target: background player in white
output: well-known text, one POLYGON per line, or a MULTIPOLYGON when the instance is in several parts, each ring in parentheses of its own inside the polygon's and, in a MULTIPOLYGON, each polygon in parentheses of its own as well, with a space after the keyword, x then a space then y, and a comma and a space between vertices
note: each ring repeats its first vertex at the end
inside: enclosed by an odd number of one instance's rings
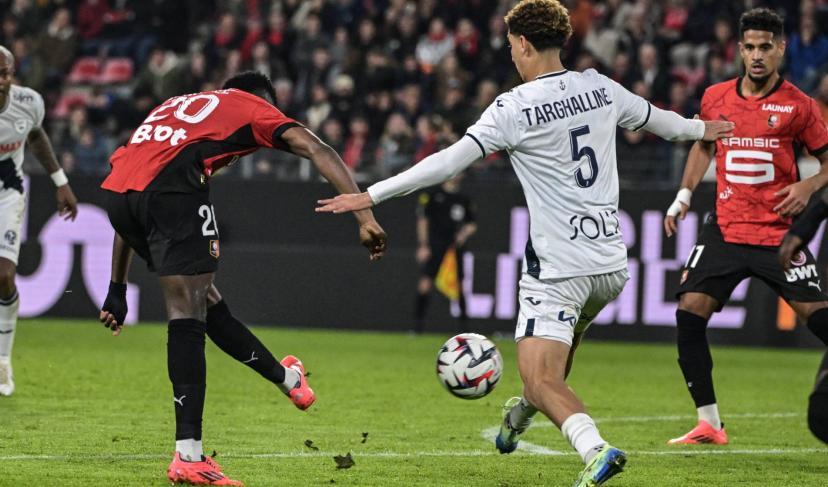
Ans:
POLYGON ((567 11, 557 0, 523 0, 505 16, 513 62, 525 83, 497 98, 460 141, 394 177, 371 186, 366 193, 347 195, 321 201, 317 211, 342 212, 368 208, 381 202, 447 180, 479 158, 506 149, 526 195, 531 224, 520 288, 520 311, 516 331, 519 369, 524 385, 524 396, 510 405, 496 443, 502 453, 514 452, 518 438, 538 410, 550 417, 587 464, 575 485, 600 485, 621 470, 626 460, 624 453, 604 442, 583 404, 565 382, 579 338, 600 310, 620 293, 628 278, 626 252, 616 216, 619 194, 615 145, 616 125, 635 130, 644 129, 670 140, 713 140, 730 134, 734 128, 731 122, 687 120, 671 112, 662 111, 592 69, 582 73, 567 71, 560 62, 560 51, 572 32, 567 11))
POLYGON ((26 200, 23 190, 23 179, 22 168, 25 146, 27 142, 35 156, 51 176, 57 188, 58 213, 68 219, 75 219, 77 212, 77 201, 69 185, 68 180, 56 159, 48 136, 41 126, 45 111, 43 99, 38 93, 31 89, 13 84, 15 60, 13 54, 6 48, 0 45, 0 186, 0 270, 0 395, 9 396, 14 390, 11 356, 13 342, 18 315, 19 301, 15 283, 16 269, 21 239, 20 235, 26 200))

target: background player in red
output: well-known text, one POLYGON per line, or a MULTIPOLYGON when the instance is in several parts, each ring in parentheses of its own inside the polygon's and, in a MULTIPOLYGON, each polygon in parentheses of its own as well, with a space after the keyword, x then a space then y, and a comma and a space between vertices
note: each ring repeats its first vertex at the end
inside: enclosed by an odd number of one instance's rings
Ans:
POLYGON ((683 436, 670 440, 669 444, 727 443, 728 439, 719 415, 712 380, 712 362, 705 330, 712 313, 722 309, 736 286, 746 277, 758 277, 787 301, 808 327, 824 340, 828 322, 828 302, 822 291, 813 256, 806 248, 793 257, 793 270, 786 273, 776 258, 777 249, 794 216, 803 210, 812 194, 828 183, 828 133, 815 102, 779 75, 778 68, 784 56, 783 20, 770 9, 753 9, 743 14, 740 20, 740 51, 746 71, 745 76, 711 86, 705 91, 702 101, 701 118, 706 120, 721 119, 733 121, 736 125, 734 136, 713 143, 697 142, 690 151, 678 195, 668 211, 664 224, 668 237, 676 230, 676 217, 685 218, 692 192, 701 180, 712 158, 716 159, 717 189, 716 210, 706 221, 682 271, 677 318, 678 361, 697 408, 699 421, 696 427, 683 436), (803 146, 821 162, 819 174, 800 181, 795 152, 795 146, 803 146))
MULTIPOLYGON (((132 252, 138 253, 159 276, 169 318, 167 351, 169 376, 173 386, 176 423, 176 453, 167 473, 170 481, 212 485, 241 485, 226 477, 212 458, 204 456, 201 443, 206 374, 204 347, 206 334, 224 351, 276 384, 301 409, 307 409, 316 397, 305 381, 303 364, 293 356, 284 357, 280 365, 264 345, 240 322, 234 318, 212 282, 220 253, 218 229, 214 210, 209 200, 210 176, 239 157, 263 147, 282 149, 312 160, 319 172, 342 193, 359 193, 359 189, 337 153, 300 124, 282 114, 275 106, 275 94, 270 80, 260 73, 246 72, 229 79, 220 90, 173 97, 153 110, 125 144, 110 159, 112 171, 101 187, 109 191, 107 210, 116 235, 113 247, 112 275, 109 292, 100 314, 101 321, 118 335, 126 315, 126 282, 132 252)), ((386 235, 369 210, 357 215, 361 243, 368 247, 372 261, 383 256, 386 235)))

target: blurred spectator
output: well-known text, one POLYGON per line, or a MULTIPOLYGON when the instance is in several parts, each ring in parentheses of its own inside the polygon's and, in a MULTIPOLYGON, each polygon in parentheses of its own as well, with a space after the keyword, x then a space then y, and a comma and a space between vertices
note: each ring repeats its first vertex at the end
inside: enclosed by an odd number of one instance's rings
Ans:
POLYGON ((299 33, 293 46, 291 56, 296 67, 296 69, 301 70, 307 68, 311 63, 312 59, 312 55, 316 48, 326 48, 328 41, 321 31, 320 19, 315 15, 308 15, 305 22, 303 31, 299 33))
POLYGON ((76 172, 83 174, 99 176, 106 174, 108 172, 109 148, 99 140, 95 133, 90 127, 86 127, 82 131, 78 140, 72 151, 76 172))
POLYGON ((45 73, 45 68, 40 58, 32 55, 26 38, 18 38, 13 41, 9 47, 15 58, 15 65, 16 70, 15 75, 25 85, 42 92, 45 73))
POLYGON ((292 41, 293 37, 290 31, 287 30, 285 18, 280 10, 273 8, 268 16, 266 33, 263 39, 268 45, 272 57, 286 64, 292 51, 292 41))
POLYGON ((414 156, 414 162, 416 163, 438 151, 438 126, 441 122, 438 117, 432 118, 424 115, 417 118, 416 125, 416 148, 414 156))
POLYGON ((414 55, 419 41, 419 33, 417 29, 417 20, 414 13, 409 12, 401 16, 396 25, 396 32, 393 34, 389 44, 390 51, 396 59, 402 59, 409 55, 414 55))
POLYGON ((368 51, 365 61, 365 65, 363 69, 355 73, 359 93, 366 93, 392 90, 395 84, 395 80, 396 74, 388 58, 380 48, 374 47, 368 51))
POLYGON ((312 88, 311 103, 306 112, 305 119, 306 119, 308 128, 314 132, 317 132, 322 123, 329 117, 332 107, 328 99, 328 92, 322 85, 317 84, 312 88))
POLYGON ((374 150, 369 137, 370 136, 369 125, 365 117, 361 115, 355 115, 351 120, 349 126, 349 135, 345 142, 344 148, 341 155, 344 162, 354 173, 364 174, 373 169, 373 162, 372 158, 374 150))
POLYGON ((281 78, 274 81, 274 88, 276 95, 276 104, 283 113, 289 116, 297 116, 301 111, 299 107, 295 102, 293 94, 293 83, 288 78, 281 78))
POLYGON ((439 18, 432 18, 429 24, 429 30, 427 34, 421 38, 416 48, 416 57, 424 73, 431 73, 434 68, 442 59, 446 55, 454 49, 454 40, 451 34, 447 31, 444 21, 439 18))
POLYGON ((480 52, 480 37, 478 32, 471 20, 464 18, 459 21, 455 36, 456 54, 460 63, 465 70, 473 69, 480 52))
POLYGON ((346 124, 355 108, 354 97, 354 81, 349 75, 339 75, 334 81, 333 89, 330 96, 332 107, 332 111, 331 116, 337 119, 344 124, 346 124))
POLYGON ((159 103, 173 96, 182 94, 184 83, 181 73, 176 69, 179 65, 179 59, 175 54, 159 47, 153 50, 150 56, 148 64, 139 75, 136 84, 136 90, 145 89, 152 93, 155 98, 159 103))
POLYGON ((652 94, 652 98, 655 102, 662 103, 666 102, 668 95, 670 80, 669 73, 663 68, 658 56, 658 52, 654 44, 650 43, 645 43, 640 46, 639 50, 637 72, 638 77, 647 85, 648 91, 652 94))
POLYGON ((817 103, 820 108, 823 120, 828 124, 828 73, 826 73, 821 76, 820 81, 814 94, 814 98, 816 99, 817 103))
POLYGON ((828 63, 828 38, 822 33, 817 31, 817 26, 814 17, 810 15, 803 15, 800 21, 800 30, 791 35, 788 43, 786 52, 788 57, 787 67, 792 82, 802 89, 808 91, 818 80, 818 69, 822 67, 828 63))
POLYGON ((59 8, 53 15, 45 30, 41 31, 36 40, 36 50, 37 54, 43 62, 46 70, 45 75, 47 80, 56 82, 68 72, 74 59, 77 47, 77 33, 71 22, 70 11, 66 8, 59 8))
POLYGON ((451 52, 441 60, 435 71, 436 85, 436 95, 438 99, 443 99, 448 91, 453 89, 457 89, 464 93, 466 92, 467 86, 471 80, 471 76, 465 71, 461 67, 456 56, 451 52))
POLYGON ((310 65, 299 70, 294 90, 294 97, 297 103, 304 104, 310 99, 310 91, 314 85, 321 85, 327 89, 332 86, 335 79, 338 74, 336 67, 332 65, 330 55, 327 49, 323 47, 316 47, 312 54, 312 61, 310 65))
POLYGON ((447 89, 440 99, 440 103, 435 111, 446 123, 446 128, 455 133, 462 133, 471 123, 472 114, 465 99, 465 93, 458 87, 447 89))
POLYGON ((385 129, 379 141, 377 168, 375 176, 378 179, 384 179, 401 171, 410 165, 413 160, 415 146, 414 133, 411 127, 406 121, 405 117, 398 113, 394 113, 388 118, 385 129))
POLYGON ((322 123, 320 131, 322 140, 340 154, 343 151, 345 143, 343 126, 340 121, 334 118, 329 118, 322 123))
POLYGON ((396 98, 400 112, 405 116, 407 121, 411 124, 421 115, 421 89, 419 85, 413 84, 408 84, 396 93, 396 98))
POLYGON ((216 65, 232 51, 240 48, 245 35, 242 30, 238 28, 237 22, 231 13, 226 13, 220 16, 216 27, 206 47, 206 53, 208 61, 210 65, 216 65))

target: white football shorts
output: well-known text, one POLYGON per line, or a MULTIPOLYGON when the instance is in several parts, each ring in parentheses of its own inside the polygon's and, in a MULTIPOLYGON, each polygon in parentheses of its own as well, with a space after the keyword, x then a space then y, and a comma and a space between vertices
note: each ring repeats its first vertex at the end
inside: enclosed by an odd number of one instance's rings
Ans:
POLYGON ((563 342, 571 346, 575 334, 583 333, 603 308, 620 294, 629 278, 627 268, 610 273, 595 275, 541 280, 524 273, 519 284, 520 309, 515 334, 516 341, 533 336, 563 342))
POLYGON ((0 257, 10 260, 17 265, 21 242, 21 236, 22 224, 26 201, 25 195, 13 189, 0 189, 0 257))

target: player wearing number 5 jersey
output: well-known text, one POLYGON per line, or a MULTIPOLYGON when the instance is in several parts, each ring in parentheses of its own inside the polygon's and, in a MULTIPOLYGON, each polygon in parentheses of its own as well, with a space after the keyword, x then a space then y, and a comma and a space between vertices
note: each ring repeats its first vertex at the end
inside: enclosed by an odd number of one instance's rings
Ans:
POLYGON ((368 208, 381 202, 451 178, 479 158, 506 149, 525 194, 531 221, 519 294, 520 308, 516 332, 519 370, 524 384, 523 397, 510 401, 495 445, 502 454, 516 450, 519 438, 538 409, 551 419, 581 456, 586 465, 575 485, 598 486, 620 471, 626 460, 624 453, 606 444, 581 401, 565 382, 580 337, 603 307, 620 293, 627 279, 627 254, 617 219, 619 192, 615 143, 616 126, 649 131, 670 140, 712 140, 732 133, 732 122, 687 120, 671 112, 662 111, 596 71, 574 72, 563 69, 559 52, 572 32, 567 11, 557 0, 523 0, 505 16, 513 62, 525 83, 498 97, 460 141, 394 177, 371 186, 366 193, 323 200, 318 211, 344 212, 368 208))
MULTIPOLYGON (((342 193, 358 192, 358 188, 340 157, 311 132, 276 109, 276 97, 270 79, 259 73, 246 72, 229 79, 221 90, 173 97, 152 111, 124 145, 111 156, 112 171, 101 187, 109 191, 108 214, 115 231, 110 289, 99 319, 118 336, 126 315, 126 281, 132 252, 137 253, 159 276, 169 319, 167 348, 169 377, 172 383, 176 423, 176 452, 167 472, 170 481, 201 485, 242 485, 226 477, 213 459, 202 454, 202 415, 205 396, 206 368, 204 351, 205 333, 219 348, 275 384, 301 410, 309 408, 316 397, 305 380, 303 363, 291 355, 278 362, 266 347, 232 314, 212 282, 220 258, 219 231, 215 211, 209 200, 210 179, 219 169, 260 148, 277 148, 311 159, 322 175, 342 193)), ((361 243, 368 247, 372 261, 383 256, 386 236, 368 209, 357 215, 361 243)))
POLYGON ((775 13, 766 9, 755 9, 742 14, 740 51, 745 65, 746 76, 711 86, 705 91, 702 101, 701 118, 707 120, 731 120, 737 124, 734 135, 712 143, 696 143, 690 152, 678 196, 665 217, 665 230, 669 236, 676 230, 676 216, 685 217, 692 193, 714 157, 716 162, 717 192, 715 212, 706 221, 682 271, 677 318, 678 361, 698 412, 698 423, 689 433, 671 440, 669 444, 728 443, 728 438, 719 414, 712 379, 712 361, 706 337, 706 327, 712 313, 721 310, 740 281, 748 277, 759 278, 787 301, 812 331, 828 343, 828 301, 823 293, 814 258, 806 247, 792 257, 791 269, 786 272, 776 259, 777 250, 795 215, 803 210, 813 192, 825 186, 828 178, 828 134, 816 102, 780 76, 777 69, 784 55, 783 20, 775 13), (801 145, 821 162, 821 171, 814 176, 800 181, 795 151, 801 145))

